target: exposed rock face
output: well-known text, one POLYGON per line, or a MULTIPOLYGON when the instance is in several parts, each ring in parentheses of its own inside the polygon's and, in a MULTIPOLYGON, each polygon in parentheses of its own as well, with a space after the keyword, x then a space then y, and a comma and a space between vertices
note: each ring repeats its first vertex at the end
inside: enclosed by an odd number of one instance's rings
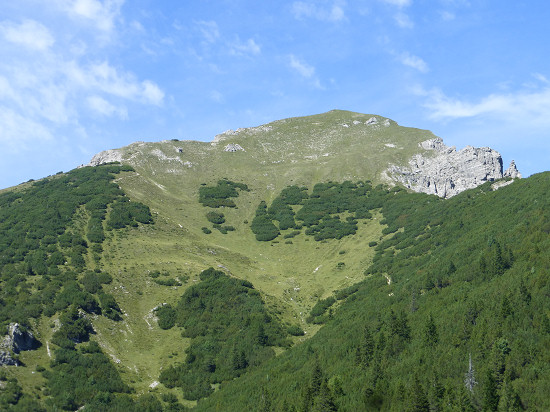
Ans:
POLYGON ((39 346, 39 342, 34 337, 31 331, 23 331, 17 323, 11 323, 8 327, 8 333, 0 343, 0 365, 18 365, 19 361, 13 358, 12 353, 18 354, 22 351, 32 350, 37 348, 39 346))
MULTIPOLYGON (((415 191, 437 195, 441 197, 448 198, 468 189, 473 188, 488 181, 493 181, 503 177, 502 158, 498 152, 489 148, 476 148, 468 146, 459 151, 452 147, 446 146, 441 138, 436 138, 419 143, 423 149, 435 152, 433 156, 427 156, 420 154, 414 156, 409 160, 409 165, 404 167, 392 165, 385 173, 392 179, 415 191)), ((520 177, 519 173, 514 164, 505 172, 520 177)))
POLYGON ((122 153, 117 150, 107 150, 99 153, 93 156, 88 166, 96 166, 108 163, 115 162, 122 162, 122 153))
POLYGON ((243 147, 238 144, 229 144, 225 146, 224 151, 227 152, 231 152, 244 151, 243 147))
POLYGON ((514 160, 512 160, 509 167, 508 168, 504 173, 504 177, 510 177, 513 179, 522 177, 521 174, 517 168, 514 160))

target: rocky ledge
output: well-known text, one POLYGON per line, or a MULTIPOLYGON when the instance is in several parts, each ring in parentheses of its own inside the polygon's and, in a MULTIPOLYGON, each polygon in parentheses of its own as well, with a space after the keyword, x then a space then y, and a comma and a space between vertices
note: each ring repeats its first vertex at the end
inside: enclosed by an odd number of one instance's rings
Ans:
POLYGON ((467 146, 458 152, 455 147, 446 146, 441 138, 435 138, 420 143, 421 147, 426 150, 425 154, 417 154, 410 159, 408 166, 400 166, 392 165, 384 172, 384 176, 395 182, 400 183, 414 191, 437 195, 444 198, 449 198, 465 190, 476 187, 488 181, 494 181, 504 177, 521 178, 521 173, 517 170, 514 160, 507 170, 503 172, 502 158, 498 152, 488 147, 478 148, 467 146))
POLYGON ((33 336, 32 332, 21 329, 20 325, 16 323, 11 323, 8 327, 8 333, 0 342, 0 365, 18 365, 20 364, 17 358, 12 355, 17 354, 22 351, 33 350, 40 346, 40 344, 33 336))

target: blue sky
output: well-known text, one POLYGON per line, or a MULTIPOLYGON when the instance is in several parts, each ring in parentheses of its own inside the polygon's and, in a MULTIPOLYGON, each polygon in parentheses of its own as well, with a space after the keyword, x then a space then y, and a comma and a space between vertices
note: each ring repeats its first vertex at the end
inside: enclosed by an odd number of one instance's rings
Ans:
POLYGON ((137 140, 190 139, 208 141, 224 130, 254 126, 278 119, 341 109, 387 116, 402 125, 431 130, 451 145, 489 146, 501 152, 506 166, 513 158, 524 176, 550 169, 550 3, 540 0, 506 2, 489 0, 334 0, 300 1, 198 0, 194 1, 138 0, 20 0, 3 4, 0 14, 0 188, 72 169, 104 149, 121 147, 137 140))

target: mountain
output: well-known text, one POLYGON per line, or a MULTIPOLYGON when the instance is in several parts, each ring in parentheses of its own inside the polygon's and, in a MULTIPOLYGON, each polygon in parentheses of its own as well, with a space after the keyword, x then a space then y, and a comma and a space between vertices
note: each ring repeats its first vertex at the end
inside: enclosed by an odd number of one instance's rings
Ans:
POLYGON ((171 140, 155 143, 139 143, 100 153, 86 166, 0 192, 0 325, 7 333, 0 350, 0 405, 7 410, 153 410, 406 410, 544 410, 550 408, 547 398, 550 332, 548 293, 549 173, 521 179, 514 163, 504 172, 500 155, 490 148, 449 149, 431 132, 403 127, 381 116, 333 111, 320 115, 282 120, 258 127, 225 132, 209 143, 171 140))
POLYGON ((124 148, 102 152, 93 157, 89 165, 94 166, 114 161, 120 161, 145 170, 161 179, 171 176, 181 176, 187 179, 210 174, 220 176, 230 172, 230 176, 242 178, 254 173, 255 179, 270 185, 305 184, 312 181, 369 179, 373 181, 394 184, 398 182, 415 191, 434 194, 447 198, 488 181, 492 181, 506 176, 521 177, 513 161, 509 170, 503 172, 502 159, 499 153, 489 148, 476 148, 469 146, 457 152, 455 148, 446 146, 441 138, 436 137, 429 131, 403 127, 389 119, 377 116, 334 110, 321 115, 287 119, 252 128, 227 131, 215 137, 212 143, 170 140, 154 144, 138 142, 124 148))

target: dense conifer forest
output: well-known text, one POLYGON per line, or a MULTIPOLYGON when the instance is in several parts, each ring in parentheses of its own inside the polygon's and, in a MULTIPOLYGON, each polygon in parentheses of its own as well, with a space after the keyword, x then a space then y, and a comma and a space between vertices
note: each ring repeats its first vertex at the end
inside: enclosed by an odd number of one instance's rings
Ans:
POLYGON ((548 410, 550 322, 549 284, 550 208, 549 201, 550 173, 543 173, 493 192, 489 183, 445 201, 432 196, 407 193, 399 188, 385 193, 381 208, 390 237, 376 245, 374 264, 365 269, 366 279, 347 292, 337 291, 334 297, 319 301, 310 314, 311 321, 322 318, 325 325, 314 337, 238 380, 227 384, 223 389, 198 404, 198 410, 212 410, 217 405, 225 405, 227 410, 319 411, 342 410, 435 411, 501 411, 548 410), (326 309, 334 307, 338 307, 325 317, 326 309))

